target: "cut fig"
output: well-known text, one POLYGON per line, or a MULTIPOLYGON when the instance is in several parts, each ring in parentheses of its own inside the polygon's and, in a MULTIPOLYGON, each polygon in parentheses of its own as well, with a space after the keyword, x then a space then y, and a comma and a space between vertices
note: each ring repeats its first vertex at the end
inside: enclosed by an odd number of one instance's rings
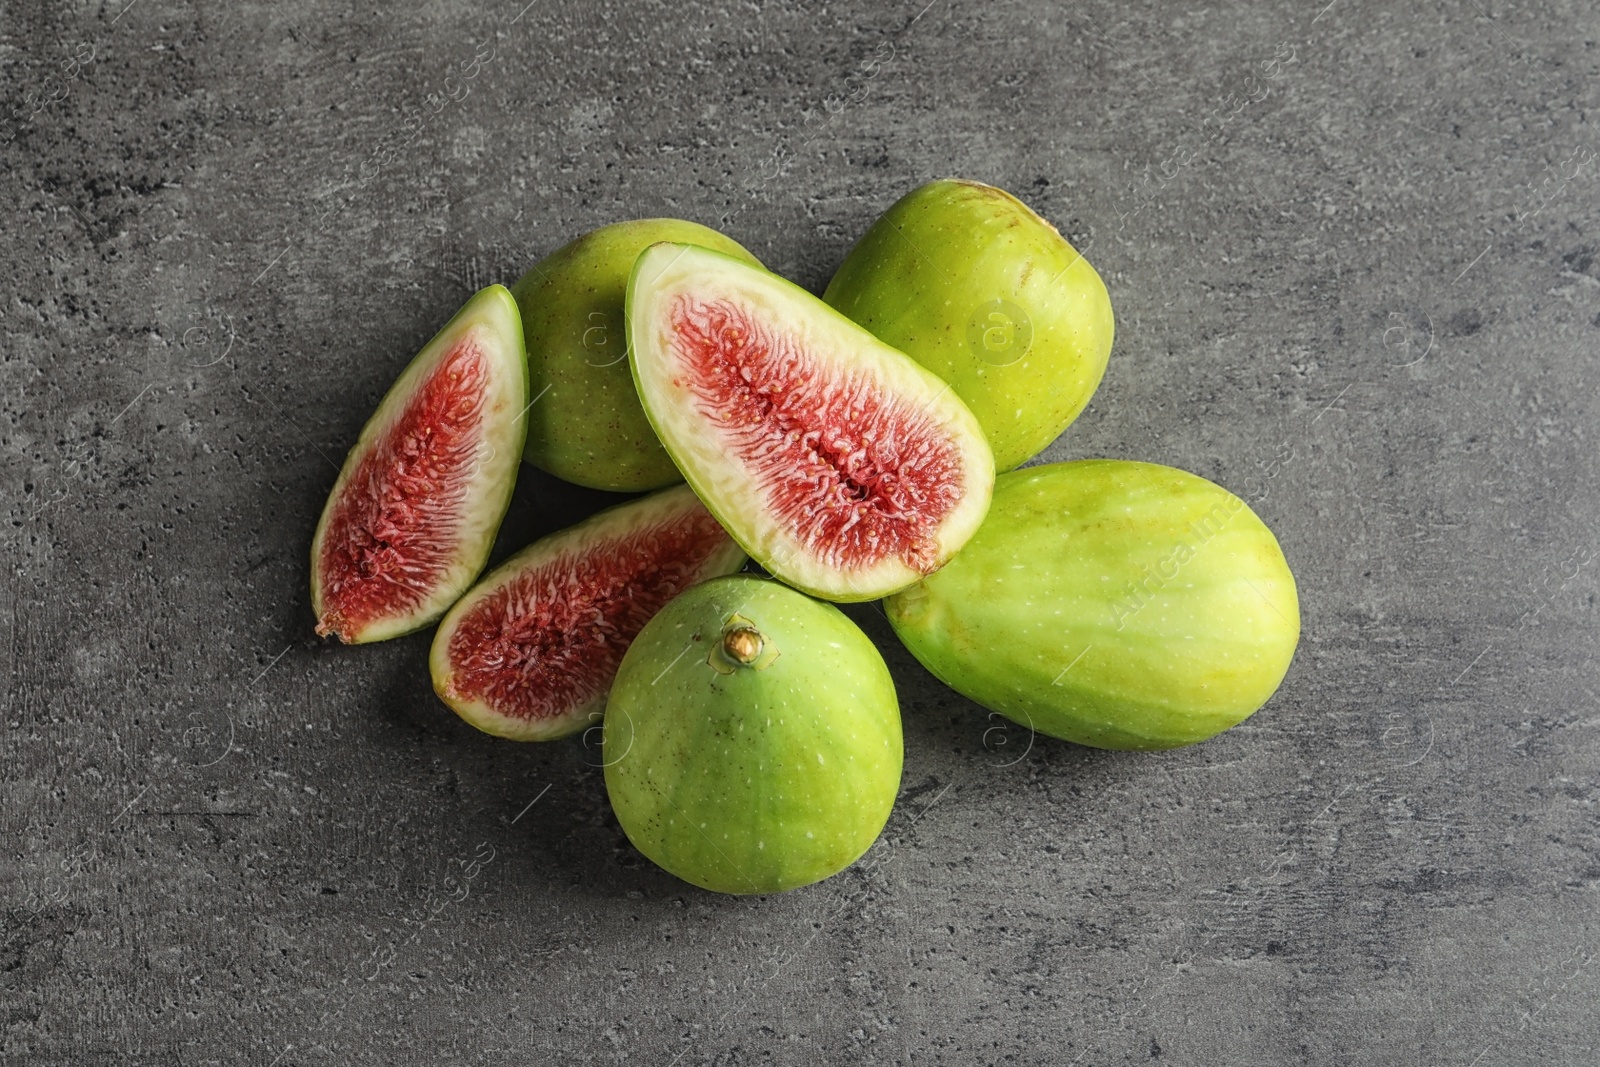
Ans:
POLYGON ((655 431, 694 491, 746 552, 770 572, 798 589, 835 602, 870 600, 908 586, 940 568, 978 528, 988 508, 994 477, 993 459, 980 425, 956 394, 937 377, 792 283, 726 256, 690 245, 661 243, 645 251, 634 266, 626 304, 635 385, 655 431))
POLYGON ((744 553, 686 486, 678 486, 608 509, 579 524, 535 542, 492 572, 448 613, 434 639, 429 663, 436 693, 464 719, 487 733, 515 740, 547 740, 573 733, 599 718, 622 656, 644 625, 673 597, 701 580, 735 572, 746 562, 744 553))
POLYGON ((311 594, 319 636, 335 635, 348 644, 378 641, 415 631, 435 621, 467 590, 483 568, 510 499, 524 443, 527 375, 519 313, 507 289, 495 284, 475 294, 402 372, 348 454, 319 521, 312 547, 311 594))

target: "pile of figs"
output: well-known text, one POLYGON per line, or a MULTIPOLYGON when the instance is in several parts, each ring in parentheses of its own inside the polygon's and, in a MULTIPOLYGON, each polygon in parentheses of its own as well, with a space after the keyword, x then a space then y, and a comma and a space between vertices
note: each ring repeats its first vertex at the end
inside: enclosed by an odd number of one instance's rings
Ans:
POLYGON ((1007 192, 972 181, 940 180, 907 193, 859 239, 820 299, 770 272, 730 238, 692 222, 657 218, 608 225, 552 253, 514 284, 479 291, 403 371, 349 452, 314 535, 311 584, 318 634, 363 644, 438 624, 429 659, 436 694, 470 724, 502 738, 546 741, 602 722, 606 791, 623 830, 644 855, 682 879, 716 892, 767 893, 819 881, 853 864, 882 832, 899 789, 904 748, 895 685, 877 648, 834 603, 876 600, 914 658, 954 690, 1038 733, 1097 748, 1154 750, 1195 743, 1238 723, 1265 703, 1283 679, 1300 636, 1296 584, 1273 534, 1240 498, 1201 477, 1164 466, 1100 458, 1016 469, 1050 444, 1085 407, 1104 374, 1114 338, 1111 303, 1101 277, 1051 225, 1007 192), (639 495, 532 544, 482 576, 522 460, 578 485, 639 495))

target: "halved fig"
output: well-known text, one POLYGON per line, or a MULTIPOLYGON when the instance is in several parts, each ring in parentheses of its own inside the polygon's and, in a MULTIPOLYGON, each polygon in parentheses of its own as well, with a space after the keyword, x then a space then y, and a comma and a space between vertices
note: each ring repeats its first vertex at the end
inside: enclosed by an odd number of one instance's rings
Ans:
POLYGON ((494 284, 478 292, 414 358, 382 400, 347 457, 319 521, 312 547, 311 593, 318 634, 353 644, 383 640, 420 629, 438 619, 469 587, 482 570, 510 500, 524 444, 527 374, 519 312, 508 290, 494 284))
POLYGON ((847 602, 874 599, 910 585, 940 568, 976 530, 986 514, 994 481, 993 459, 980 425, 948 385, 796 285, 763 270, 699 247, 664 242, 646 249, 632 269, 627 300, 629 343, 636 387, 652 426, 695 492, 751 557, 784 582, 824 599, 847 602))
POLYGON ((515 740, 547 740, 570 734, 599 719, 623 653, 646 623, 674 596, 702 580, 735 572, 746 562, 744 553, 686 486, 678 486, 617 506, 533 543, 488 575, 447 614, 434 639, 429 661, 435 692, 465 720, 487 733, 515 740))

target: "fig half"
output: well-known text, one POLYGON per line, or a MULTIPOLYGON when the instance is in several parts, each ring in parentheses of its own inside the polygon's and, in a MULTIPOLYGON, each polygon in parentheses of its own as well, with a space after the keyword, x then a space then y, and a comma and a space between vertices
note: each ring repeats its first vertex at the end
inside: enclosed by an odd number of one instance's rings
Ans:
POLYGON ((466 590, 482 570, 511 497, 524 441, 527 377, 519 312, 508 290, 494 284, 478 292, 414 358, 382 400, 347 457, 322 513, 312 544, 311 593, 317 633, 353 644, 377 641, 415 631, 437 620, 466 590))
POLYGON ((685 485, 610 508, 576 525, 535 542, 488 575, 448 613, 435 636, 429 660, 435 692, 465 720, 489 734, 515 740, 544 740, 569 735, 599 718, 621 657, 644 625, 674 596, 703 579, 733 573, 745 563, 745 555, 685 485))
POLYGON ((938 570, 976 530, 988 508, 993 482, 993 459, 979 423, 947 384, 797 286, 771 273, 703 248, 661 242, 640 255, 630 278, 627 309, 631 361, 637 390, 655 431, 694 491, 752 558, 786 583, 826 600, 875 600, 938 570))

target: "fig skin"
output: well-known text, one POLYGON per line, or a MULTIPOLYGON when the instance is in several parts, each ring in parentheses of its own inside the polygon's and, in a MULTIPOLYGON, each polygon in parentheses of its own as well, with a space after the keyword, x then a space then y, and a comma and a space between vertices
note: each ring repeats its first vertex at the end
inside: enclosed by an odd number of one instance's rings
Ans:
POLYGON ((1274 535, 1241 499, 1201 477, 1166 466, 1113 460, 1087 460, 1036 467, 999 476, 986 523, 957 557, 940 572, 885 602, 886 615, 907 649, 940 680, 976 702, 1044 735, 1108 749, 1165 749, 1205 740, 1247 718, 1269 699, 1285 676, 1298 642, 1300 621, 1295 581, 1274 535))
POLYGON ((920 186, 891 206, 853 247, 825 290, 824 301, 947 381, 978 418, 988 436, 999 472, 1010 470, 1046 449, 1087 405, 1104 374, 1113 342, 1114 322, 1109 295, 1097 272, 1050 223, 1006 191, 977 182, 947 178, 920 186))
POLYGON ((651 429, 635 392, 627 359, 624 296, 630 272, 638 255, 654 242, 671 241, 700 245, 760 267, 753 255, 729 237, 696 223, 670 217, 619 222, 590 232, 555 251, 526 272, 510 289, 521 311, 530 375, 530 398, 538 398, 530 410, 524 456, 529 463, 567 481, 597 489, 625 492, 648 491, 684 480, 651 429))
POLYGON ((872 642, 840 610, 772 581, 744 574, 704 581, 673 600, 646 625, 625 654, 606 709, 604 729, 605 781, 613 810, 630 840, 649 859, 686 882, 720 893, 753 894, 785 891, 829 877, 854 863, 877 840, 897 796, 903 764, 901 721, 892 678, 872 642))

